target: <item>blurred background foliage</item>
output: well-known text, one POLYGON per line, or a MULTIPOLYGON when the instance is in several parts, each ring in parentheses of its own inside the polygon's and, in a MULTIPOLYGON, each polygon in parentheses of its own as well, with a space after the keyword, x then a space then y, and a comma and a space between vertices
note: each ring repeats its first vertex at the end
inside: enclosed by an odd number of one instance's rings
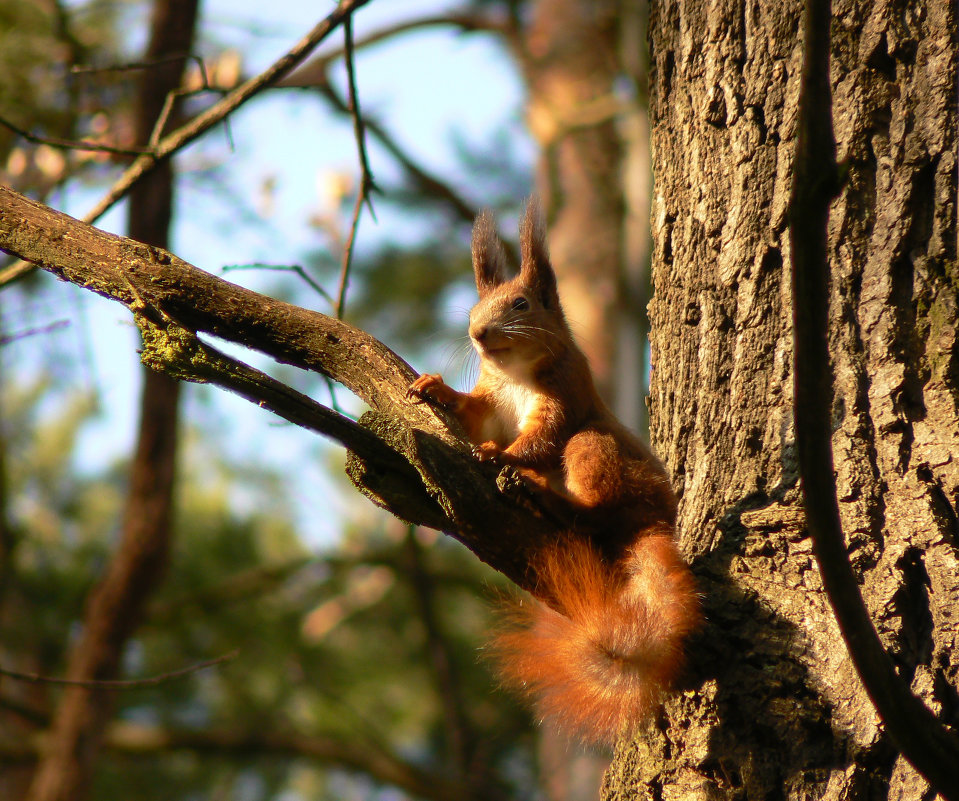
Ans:
MULTIPOLYGON (((451 539, 409 527, 369 507, 342 475, 343 454, 216 391, 190 386, 181 432, 171 565, 121 660, 124 680, 157 676, 237 651, 229 661, 154 685, 120 691, 90 796, 97 799, 249 799, 542 798, 538 742, 529 715, 497 688, 480 655, 493 600, 506 589, 502 581, 451 539)), ((36 272, 0 290, 0 667, 48 677, 63 676, 88 596, 116 546, 127 481, 137 378, 135 329, 97 298, 36 272)), ((488 66, 496 112, 478 132, 453 125, 429 136, 444 142, 445 155, 430 166, 412 128, 386 131, 390 144, 371 136, 377 226, 364 216, 350 277, 346 319, 385 341, 417 367, 442 370, 463 386, 469 373, 466 316, 473 301, 468 216, 450 210, 452 193, 473 209, 489 205, 511 221, 532 184, 534 149, 522 131, 522 82, 500 33, 485 31, 483 50, 459 70, 488 66)), ((179 192, 173 251, 215 272, 236 264, 228 279, 328 313, 330 301, 293 272, 258 268, 299 266, 330 295, 335 294, 358 176, 350 120, 308 88, 271 93, 176 159, 179 192), (287 153, 270 136, 303 126, 300 151, 287 153), (312 198, 290 185, 308 171, 312 198)), ((132 147, 135 69, 105 69, 137 61, 148 35, 150 6, 141 0, 0 0, 0 119, 0 182, 79 215, 107 188, 131 157, 30 139, 82 139, 121 149, 132 147)), ((197 112, 257 67, 265 43, 280 49, 303 33, 301 23, 250 6, 203 5, 197 49, 210 87, 187 100, 184 113, 197 112)), ((30 776, 62 689, 7 677, 0 679, 0 797, 28 799, 30 776)), ((408 4, 407 13, 520 20, 531 3, 490 1, 458 4, 439 1, 408 4)), ((328 403, 331 390, 317 377, 271 364, 273 374, 328 403)), ((417 109, 388 109, 381 98, 367 109, 372 119, 416 118, 417 109)), ((459 23, 429 35, 455 50, 467 36, 459 23)), ((200 91, 201 61, 190 61, 187 84, 200 91)), ((333 401, 354 414, 361 410, 340 390, 333 401)), ((123 231, 118 217, 109 215, 100 225, 123 231)))

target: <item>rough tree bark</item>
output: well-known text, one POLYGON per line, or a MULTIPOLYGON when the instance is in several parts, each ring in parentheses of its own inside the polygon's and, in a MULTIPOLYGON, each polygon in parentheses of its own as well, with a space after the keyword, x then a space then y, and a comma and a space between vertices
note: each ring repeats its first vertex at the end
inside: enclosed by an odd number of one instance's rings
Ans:
MULTIPOLYGON (((650 26, 654 167, 653 440, 672 471, 682 498, 679 530, 702 581, 709 623, 692 647, 691 692, 671 701, 663 718, 633 743, 623 744, 606 779, 605 798, 924 798, 926 785, 895 752, 857 678, 824 595, 802 524, 792 426, 789 252, 786 231, 801 60, 800 4, 712 3, 652 3, 650 26)), ((906 682, 946 724, 959 725, 959 368, 956 248, 956 12, 953 5, 888 1, 834 3, 832 81, 838 156, 848 164, 847 182, 832 208, 829 232, 832 283, 829 339, 836 373, 833 443, 844 530, 869 612, 906 682)))
MULTIPOLYGON (((138 625, 144 606, 165 572, 172 537, 171 526, 180 382, 166 374, 144 369, 138 436, 117 548, 101 580, 91 592, 84 612, 83 633, 70 652, 67 674, 73 680, 103 680, 117 677, 125 643, 138 625)), ((44 758, 40 761, 28 796, 31 801, 77 801, 87 795, 96 766, 105 727, 114 710, 114 693, 73 685, 65 689, 54 714, 44 758)), ((154 6, 151 38, 144 60, 156 65, 140 74, 134 121, 137 144, 147 143, 169 93, 179 87, 186 57, 162 63, 162 59, 191 52, 197 14, 198 0, 157 0, 154 6)), ((129 233, 134 239, 159 247, 167 247, 173 207, 174 172, 169 160, 161 163, 132 189, 129 201, 129 233)))

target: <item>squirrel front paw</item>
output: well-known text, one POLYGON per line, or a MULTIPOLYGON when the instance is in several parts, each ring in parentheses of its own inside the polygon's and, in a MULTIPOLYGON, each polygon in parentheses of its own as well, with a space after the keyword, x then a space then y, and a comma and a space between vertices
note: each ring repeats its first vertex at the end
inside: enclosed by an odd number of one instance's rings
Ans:
POLYGON ((487 441, 472 447, 472 453, 478 460, 484 462, 488 461, 499 462, 502 460, 503 451, 498 444, 493 441, 487 441))
POLYGON ((446 385, 439 374, 423 374, 411 383, 406 394, 407 399, 414 403, 430 402, 447 409, 455 409, 458 392, 446 385))

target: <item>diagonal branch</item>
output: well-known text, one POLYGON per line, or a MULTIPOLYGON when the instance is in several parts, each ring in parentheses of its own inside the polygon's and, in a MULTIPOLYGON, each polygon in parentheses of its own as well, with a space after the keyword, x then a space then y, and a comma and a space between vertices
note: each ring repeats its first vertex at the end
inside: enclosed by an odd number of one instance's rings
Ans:
MULTIPOLYGON (((478 208, 449 184, 431 172, 405 151, 381 123, 374 118, 366 116, 364 120, 364 128, 399 165, 404 171, 415 189, 426 196, 435 199, 446 211, 452 211, 461 222, 471 225, 479 212, 478 208)), ((296 74, 290 80, 279 82, 278 87, 312 88, 319 92, 338 114, 350 115, 349 105, 336 89, 327 75, 318 73, 321 62, 317 62, 315 68, 308 73, 314 82, 308 86, 299 82, 296 74)), ((517 261, 518 255, 510 242, 504 241, 503 245, 511 261, 517 261)))
MULTIPOLYGON (((433 199, 447 211, 452 211, 459 220, 471 226, 480 210, 453 187, 418 162, 402 147, 381 122, 372 117, 364 116, 364 128, 397 163, 402 168, 415 190, 433 199)), ((317 60, 308 75, 298 73, 277 84, 278 88, 310 88, 318 91, 336 112, 345 116, 350 114, 350 107, 329 79, 329 75, 318 71, 324 62, 317 60), (304 83, 308 76, 312 83, 304 83)), ((511 261, 517 261, 518 255, 510 242, 504 240, 503 244, 511 261)))
MULTIPOLYGON (((405 395, 415 374, 404 361, 373 337, 334 318, 261 295, 204 272, 164 250, 109 234, 0 186, 0 247, 70 282, 121 303, 135 313, 142 328, 158 338, 147 348, 148 362, 180 377, 225 386, 268 408, 303 403, 303 399, 278 390, 278 384, 230 364, 196 365, 170 342, 182 331, 208 333, 269 355, 276 360, 321 373, 349 388, 372 408, 358 424, 373 435, 362 442, 358 435, 349 441, 348 473, 362 493, 410 522, 435 526, 464 543, 481 559, 527 590, 536 591, 535 578, 529 568, 532 554, 542 550, 569 522, 562 511, 543 510, 515 474, 476 461, 455 431, 460 431, 452 418, 423 404, 412 404, 405 395), (512 532, 508 539, 498 534, 505 530, 512 532)), ((352 430, 343 417, 325 409, 314 417, 315 429, 331 435, 332 422, 352 430)), ((289 410, 289 420, 307 414, 305 407, 289 410)))
POLYGON ((435 414, 424 406, 410 407, 405 398, 406 389, 415 375, 410 367, 375 339, 333 318, 266 297, 206 273, 163 250, 102 231, 0 186, 0 248, 27 260, 65 280, 119 302, 135 311, 157 310, 194 331, 205 332, 267 354, 281 362, 323 373, 345 385, 375 410, 394 414, 405 408, 411 420, 441 436, 446 430, 435 414))
POLYGON ((121 155, 134 156, 149 152, 147 147, 118 147, 88 140, 73 140, 50 136, 38 135, 17 125, 4 117, 0 116, 0 125, 8 129, 21 138, 35 144, 41 144, 62 149, 72 149, 121 155))
POLYGON ((164 137, 158 142, 154 153, 141 156, 134 161, 110 191, 84 219, 89 222, 97 219, 123 197, 139 177, 220 122, 264 89, 269 87, 293 69, 321 42, 350 15, 370 0, 341 0, 334 11, 319 23, 286 53, 263 72, 234 89, 221 100, 181 127, 164 137))
POLYGON ((329 76, 330 67, 344 57, 348 63, 353 50, 369 46, 407 32, 434 27, 453 27, 464 33, 489 32, 506 33, 507 25, 490 17, 451 13, 410 20, 376 31, 354 44, 352 48, 344 48, 319 55, 298 70, 276 82, 276 88, 317 89, 339 114, 354 117, 354 124, 368 130, 401 166, 420 190, 436 197, 452 209, 461 220, 471 225, 479 210, 449 186, 413 160, 375 119, 360 115, 334 87, 329 76))
MULTIPOLYGON (((407 33, 413 33, 435 29, 451 29, 458 34, 485 33, 507 36, 511 33, 512 28, 506 19, 467 10, 460 12, 454 11, 404 20, 375 30, 355 42, 355 49, 364 49, 393 39, 407 33)), ((301 78, 309 84, 318 76, 324 74, 330 63, 338 60, 344 56, 345 47, 319 55, 307 63, 294 74, 293 78, 301 78)))
MULTIPOLYGON (((263 72, 240 85, 208 109, 161 139, 153 150, 137 157, 101 200, 84 218, 85 222, 94 222, 127 194, 134 184, 161 162, 167 159, 219 123, 260 92, 274 84, 298 65, 333 31, 369 0, 340 0, 335 10, 319 23, 287 52, 263 72)), ((32 268, 27 264, 15 264, 0 272, 0 286, 18 278, 32 268)))
POLYGON ((795 171, 790 210, 790 242, 793 266, 794 372, 795 426, 807 522, 823 583, 856 669, 894 744, 944 799, 959 801, 959 741, 947 731, 899 677, 870 620, 846 551, 837 501, 831 440, 833 386, 827 339, 829 286, 828 245, 828 209, 838 185, 829 78, 830 0, 806 0, 803 65, 795 171))
POLYGON ((449 524, 442 510, 425 492, 416 473, 404 459, 366 428, 259 371, 201 342, 193 332, 167 319, 163 325, 156 324, 145 315, 137 313, 135 317, 143 337, 144 348, 140 356, 144 364, 178 379, 198 383, 209 383, 228 390, 296 425, 326 436, 354 452, 363 454, 368 468, 393 477, 403 488, 396 500, 393 511, 405 519, 415 519, 428 526, 440 529, 449 524))
MULTIPOLYGON (((479 210, 476 206, 460 195, 454 188, 429 172, 400 147, 396 141, 377 120, 367 117, 364 121, 364 128, 378 140, 380 144, 401 166, 420 191, 437 198, 455 212, 458 218, 465 223, 472 224, 479 210)), ((344 115, 350 114, 349 105, 340 95, 326 76, 309 87, 318 90, 336 111, 344 115)))

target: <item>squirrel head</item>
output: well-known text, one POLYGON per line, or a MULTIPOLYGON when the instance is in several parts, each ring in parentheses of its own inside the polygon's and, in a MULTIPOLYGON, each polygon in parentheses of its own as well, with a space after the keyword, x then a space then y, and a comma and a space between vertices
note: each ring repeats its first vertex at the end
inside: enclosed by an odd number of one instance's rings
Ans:
POLYGON ((556 278, 548 256, 543 222, 537 203, 530 198, 520 228, 521 263, 519 273, 508 279, 506 253, 498 236, 492 214, 488 211, 481 212, 474 224, 472 238, 472 258, 479 300, 470 313, 469 336, 481 358, 514 375, 530 372, 533 368, 556 359, 572 341, 559 299, 556 278))

